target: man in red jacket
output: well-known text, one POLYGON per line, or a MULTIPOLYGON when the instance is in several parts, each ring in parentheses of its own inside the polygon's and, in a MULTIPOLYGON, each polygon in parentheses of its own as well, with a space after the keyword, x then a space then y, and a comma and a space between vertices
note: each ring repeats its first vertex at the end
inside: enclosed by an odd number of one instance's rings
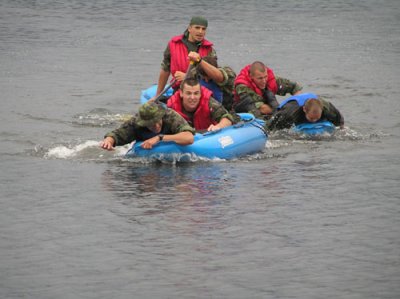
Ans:
POLYGON ((191 126, 197 130, 204 130, 213 131, 231 125, 235 122, 233 116, 216 100, 212 96, 212 92, 206 88, 200 85, 199 81, 194 78, 188 78, 183 80, 179 91, 178 91, 168 99, 167 106, 180 114, 191 126))
POLYGON ((235 80, 234 95, 234 108, 236 112, 249 112, 260 118, 266 116, 270 116, 275 111, 279 104, 275 96, 277 94, 283 96, 290 92, 293 96, 302 90, 302 88, 298 83, 274 75, 273 70, 267 67, 260 61, 256 61, 242 69, 235 80))
POLYGON ((168 80, 170 73, 176 81, 172 87, 177 90, 181 81, 184 79, 189 66, 188 56, 189 52, 195 52, 199 53, 201 57, 209 56, 216 57, 216 53, 211 42, 205 39, 205 37, 208 25, 208 21, 202 17, 197 16, 192 18, 188 27, 185 31, 184 34, 173 37, 169 42, 164 52, 164 58, 162 63, 158 81, 158 86, 156 96, 158 96, 164 89, 168 80))

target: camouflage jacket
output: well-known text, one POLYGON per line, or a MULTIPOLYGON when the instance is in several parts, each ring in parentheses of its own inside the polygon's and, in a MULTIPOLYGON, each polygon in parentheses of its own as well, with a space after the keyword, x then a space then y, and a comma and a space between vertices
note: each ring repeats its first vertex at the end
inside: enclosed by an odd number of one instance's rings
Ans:
POLYGON ((225 67, 220 67, 218 68, 221 72, 223 74, 224 80, 222 83, 217 83, 218 86, 222 89, 223 93, 232 94, 234 89, 234 81, 236 77, 236 74, 231 67, 227 66, 223 66, 225 67))
MULTIPOLYGON (((307 123, 308 121, 305 116, 305 114, 302 107, 298 106, 297 101, 290 101, 279 110, 276 113, 271 119, 267 121, 265 126, 267 130, 276 130, 280 129, 289 128, 294 125, 297 125, 303 123, 307 123)), ((319 97, 323 105, 323 109, 322 113, 321 120, 326 120, 332 122, 336 126, 344 126, 344 119, 342 115, 338 109, 331 103, 319 97)))
MULTIPOLYGON (((164 51, 163 58, 162 64, 161 62, 161 67, 164 71, 168 72, 170 71, 171 59, 171 55, 169 45, 169 43, 164 51)), ((188 52, 198 52, 199 44, 197 43, 189 42, 188 39, 188 32, 185 32, 183 40, 182 40, 188 49, 188 52)), ((213 47, 212 50, 209 56, 216 57, 217 57, 216 51, 213 47)))
MULTIPOLYGON (((141 141, 146 140, 157 135, 145 127, 138 126, 136 123, 136 115, 130 119, 122 124, 119 128, 108 133, 103 137, 112 137, 115 141, 116 146, 124 145, 136 140, 141 141)), ((185 119, 172 109, 168 109, 162 119, 162 127, 161 134, 176 134, 181 132, 188 131, 194 134, 195 130, 187 123, 185 119)))
MULTIPOLYGON (((233 99, 234 81, 236 77, 236 74, 231 67, 227 66, 223 66, 225 67, 220 67, 218 68, 222 74, 224 79, 223 82, 219 83, 214 82, 220 89, 222 93, 222 104, 228 111, 232 111, 233 99)), ((202 79, 202 77, 197 68, 193 68, 191 76, 196 77, 196 76, 202 79)))
MULTIPOLYGON (((235 86, 235 90, 238 95, 245 94, 249 95, 252 100, 254 105, 251 105, 253 108, 247 112, 251 113, 257 117, 264 117, 259 110, 258 110, 263 103, 267 104, 264 98, 259 95, 252 89, 243 84, 239 84, 235 86)), ((299 83, 291 81, 288 79, 277 76, 275 77, 278 88, 277 95, 283 96, 289 93, 292 95, 301 90, 302 90, 302 86, 299 83)))

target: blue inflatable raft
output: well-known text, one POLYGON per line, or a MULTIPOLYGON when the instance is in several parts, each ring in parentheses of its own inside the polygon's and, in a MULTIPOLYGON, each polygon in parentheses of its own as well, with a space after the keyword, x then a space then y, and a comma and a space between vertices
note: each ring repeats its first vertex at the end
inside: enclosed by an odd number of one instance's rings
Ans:
POLYGON ((291 132, 296 134, 313 135, 311 136, 317 135, 330 134, 334 133, 336 128, 334 124, 328 121, 318 121, 320 122, 310 123, 306 123, 300 124, 291 129, 291 132))
MULTIPOLYGON (((327 121, 321 121, 314 123, 306 123, 298 125, 291 129, 292 133, 300 135, 310 135, 310 136, 331 134, 335 132, 335 126, 331 122, 327 121)), ((141 104, 145 103, 151 98, 155 96, 157 90, 157 86, 158 85, 154 84, 141 92, 141 96, 140 100, 141 104)), ((164 94, 168 97, 173 94, 173 89, 169 88, 164 94)), ((258 119, 259 123, 263 123, 263 121, 258 119)))
POLYGON ((203 158, 208 159, 223 159, 228 160, 242 157, 264 151, 267 139, 267 135, 263 127, 264 122, 254 118, 251 114, 244 113, 240 114, 242 121, 237 124, 219 130, 202 133, 196 133, 194 137, 194 144, 184 146, 171 142, 163 142, 156 144, 151 150, 144 149, 140 146, 142 142, 136 142, 125 156, 129 158, 138 157, 143 157, 151 159, 170 161, 181 161, 185 162, 203 158))
MULTIPOLYGON (((155 84, 144 90, 142 90, 140 99, 140 103, 143 104, 147 102, 149 100, 156 95, 157 89, 157 85, 155 84)), ((173 90, 170 86, 170 88, 168 88, 164 94, 165 96, 169 97, 173 94, 173 90)))

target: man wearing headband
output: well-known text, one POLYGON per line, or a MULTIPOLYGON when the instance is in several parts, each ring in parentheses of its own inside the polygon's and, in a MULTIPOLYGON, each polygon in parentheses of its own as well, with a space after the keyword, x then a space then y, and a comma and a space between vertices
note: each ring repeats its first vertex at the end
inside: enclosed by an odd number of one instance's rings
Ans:
POLYGON ((158 96, 164 89, 168 80, 170 73, 176 81, 173 86, 174 90, 178 89, 181 81, 184 79, 189 66, 188 56, 189 52, 195 52, 199 53, 201 57, 209 56, 216 57, 216 53, 211 42, 205 39, 206 31, 208 26, 208 22, 205 18, 198 16, 192 17, 192 18, 188 27, 183 34, 173 37, 169 42, 164 52, 164 58, 162 63, 158 81, 158 86, 156 96, 158 96))

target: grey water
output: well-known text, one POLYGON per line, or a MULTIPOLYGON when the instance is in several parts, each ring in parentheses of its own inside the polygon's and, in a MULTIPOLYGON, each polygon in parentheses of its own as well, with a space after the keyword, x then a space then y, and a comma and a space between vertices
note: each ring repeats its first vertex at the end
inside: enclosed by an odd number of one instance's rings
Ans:
POLYGON ((400 65, 400 2, 396 0, 244 1, 142 1, 104 0, 95 1, 1 0, 0 5, 0 141, 0 298, 400 298, 400 117, 399 91, 400 65), (264 61, 280 76, 301 82, 305 91, 323 95, 341 110, 345 118, 345 129, 328 138, 311 139, 294 137, 284 133, 271 134, 263 153, 232 161, 195 161, 191 163, 161 163, 123 159, 127 146, 108 153, 97 147, 104 134, 119 125, 123 116, 137 110, 141 91, 157 81, 163 51, 170 37, 184 32, 192 15, 205 15, 209 21, 207 38, 215 43, 220 65, 229 65, 236 71, 255 60, 264 61))

